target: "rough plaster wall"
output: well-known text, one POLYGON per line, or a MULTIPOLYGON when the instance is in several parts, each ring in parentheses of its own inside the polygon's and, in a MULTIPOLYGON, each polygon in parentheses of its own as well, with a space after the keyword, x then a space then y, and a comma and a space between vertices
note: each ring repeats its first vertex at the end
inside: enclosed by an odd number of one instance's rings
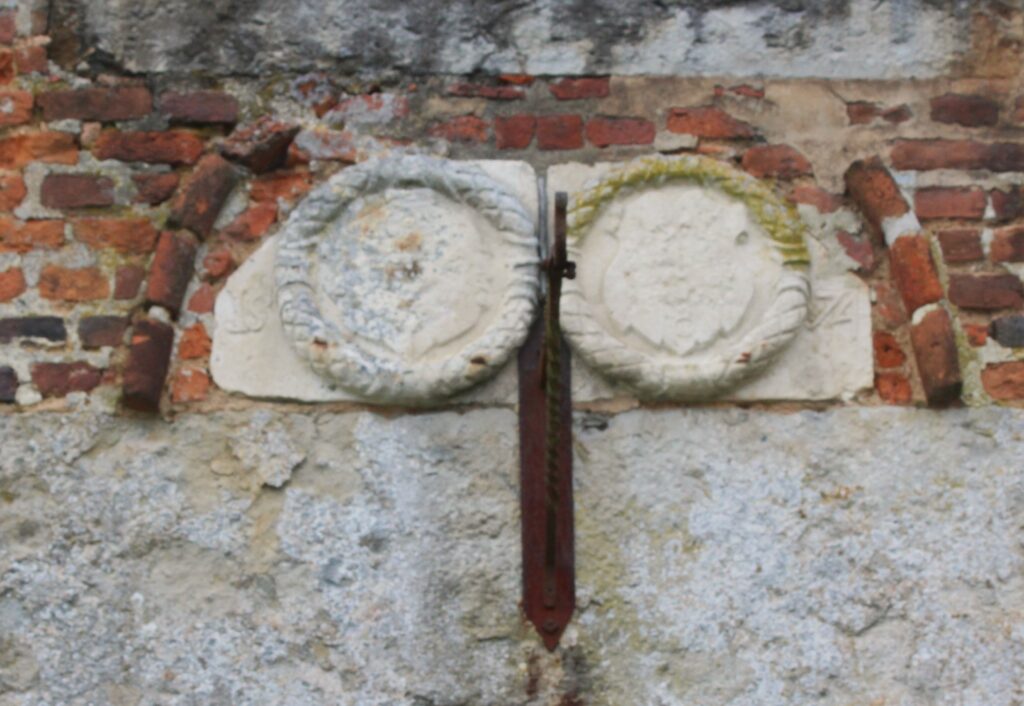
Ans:
POLYGON ((287 413, 265 409, 179 417, 173 423, 78 414, 5 416, 0 423, 0 704, 274 704, 427 705, 600 704, 1010 706, 1024 700, 1024 555, 1022 551, 1024 414, 1015 410, 925 411, 886 407, 791 413, 732 410, 635 411, 612 416, 576 416, 579 595, 581 610, 555 656, 545 654, 518 616, 518 536, 515 414, 503 408, 388 418, 367 413, 287 413))
POLYGON ((73 41, 88 49, 90 62, 134 72, 202 73, 216 75, 253 75, 323 69, 374 74, 391 71, 420 73, 527 72, 532 74, 705 75, 868 78, 936 76, 948 70, 967 47, 970 2, 966 0, 661 0, 502 0, 493 3, 474 0, 348 0, 330 3, 299 0, 51 0, 61 42, 73 41))

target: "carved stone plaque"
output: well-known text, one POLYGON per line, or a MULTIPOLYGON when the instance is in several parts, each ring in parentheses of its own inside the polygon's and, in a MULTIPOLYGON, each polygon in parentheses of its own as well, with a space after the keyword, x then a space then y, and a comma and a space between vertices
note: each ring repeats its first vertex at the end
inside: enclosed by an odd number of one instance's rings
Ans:
POLYGON ((232 334, 218 330, 213 357, 214 375, 229 378, 229 388, 254 394, 302 399, 362 399, 385 403, 424 404, 449 397, 494 374, 521 344, 535 310, 538 286, 535 224, 536 202, 532 170, 508 163, 463 163, 419 156, 403 156, 371 161, 343 170, 299 204, 276 238, 273 255, 254 254, 252 272, 235 274, 217 303, 217 324, 241 336, 261 331, 262 340, 276 351, 272 357, 256 353, 267 373, 276 363, 286 365, 294 387, 269 381, 251 384, 221 366, 231 341, 217 349, 217 339, 232 334), (268 325, 268 304, 276 321, 268 325))
POLYGON ((795 337, 807 316, 810 297, 809 257, 801 219, 764 184, 721 162, 695 156, 674 159, 648 156, 606 172, 570 195, 568 243, 569 257, 577 262, 579 277, 565 284, 562 325, 574 348, 592 369, 648 398, 702 399, 721 395, 768 367, 795 337))

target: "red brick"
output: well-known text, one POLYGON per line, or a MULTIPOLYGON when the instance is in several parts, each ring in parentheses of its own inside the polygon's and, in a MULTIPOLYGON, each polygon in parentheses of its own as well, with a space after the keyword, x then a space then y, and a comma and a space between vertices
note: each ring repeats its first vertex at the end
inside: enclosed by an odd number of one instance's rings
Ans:
POLYGON ((197 359, 209 357, 212 345, 211 340, 203 324, 199 322, 186 329, 183 333, 178 346, 178 356, 182 359, 197 359))
POLYGON ((983 259, 984 255, 979 231, 975 229, 949 229, 938 232, 937 236, 946 262, 953 264, 976 261, 983 259))
POLYGON ((215 123, 220 124, 234 124, 238 120, 239 103, 233 96, 220 91, 206 90, 184 93, 172 92, 163 94, 160 99, 160 111, 174 122, 193 124, 215 123))
POLYGON ((19 169, 35 161, 63 164, 76 164, 78 160, 78 150, 72 135, 60 132, 39 132, 12 136, 0 140, 0 168, 19 169))
POLYGON ((153 173, 133 174, 132 179, 136 188, 135 201, 151 205, 157 205, 164 202, 171 197, 177 188, 180 180, 179 175, 173 172, 166 173, 153 173))
POLYGON ((745 84, 729 87, 729 91, 734 94, 745 97, 759 100, 764 98, 765 94, 764 89, 745 84))
POLYGON ((146 87, 128 86, 107 88, 89 88, 53 91, 39 94, 37 101, 42 109, 44 120, 50 121, 69 119, 106 122, 140 119, 152 113, 152 96, 146 87))
POLYGON ((203 283, 196 290, 189 301, 188 306, 188 311, 200 314, 209 313, 213 311, 216 296, 216 292, 209 283, 203 283))
POLYGON ((1024 226, 1019 225, 996 229, 990 247, 991 259, 996 262, 1024 262, 1024 226))
POLYGON ((609 93, 609 79, 605 77, 587 77, 583 78, 565 78, 549 86, 550 92, 559 100, 572 100, 607 97, 609 93))
POLYGON ((989 364, 982 370, 981 379, 986 392, 995 400, 1004 401, 1019 400, 1024 398, 1024 361, 1013 361, 989 364))
POLYGON ((499 81, 508 84, 522 86, 527 86, 531 85, 536 81, 535 77, 529 74, 519 73, 508 73, 499 75, 499 81))
POLYGON ((985 211, 987 200, 985 192, 975 187, 931 187, 917 190, 914 196, 915 211, 920 219, 980 219, 985 211))
POLYGON ((959 169, 970 170, 986 169, 995 172, 1024 171, 1024 144, 1016 143, 982 143, 966 140, 907 140, 897 142, 891 151, 891 159, 895 169, 908 170, 959 169))
POLYGON ((837 230, 836 235, 837 239, 848 256, 860 265, 858 270, 865 273, 869 273, 873 271, 877 263, 874 252, 874 248, 868 239, 856 237, 844 230, 837 230))
POLYGON ((533 115, 521 114, 508 117, 496 117, 494 126, 497 149, 524 149, 528 148, 533 139, 536 127, 536 119, 533 115))
POLYGON ((146 254, 152 252, 157 240, 157 231, 147 218, 84 218, 74 221, 73 226, 75 238, 93 249, 101 249, 110 248, 124 254, 146 254))
POLYGON ((174 130, 159 132, 123 132, 115 130, 103 131, 92 147, 93 154, 99 159, 113 159, 129 162, 161 163, 175 166, 195 164, 202 154, 204 148, 203 141, 193 133, 174 130))
POLYGON ((782 179, 789 179, 801 176, 808 176, 812 174, 812 166, 805 157, 791 146, 785 145, 767 145, 753 147, 745 152, 742 159, 742 165, 745 170, 759 178, 770 177, 782 179))
POLYGON ((311 178, 308 172, 293 172, 289 173, 276 173, 263 175, 253 180, 250 189, 250 198, 254 201, 262 202, 267 201, 277 203, 278 199, 282 199, 288 202, 293 202, 308 192, 311 187, 311 178))
POLYGON ((452 142, 485 142, 488 137, 488 129, 487 122, 473 114, 455 117, 432 126, 429 131, 430 135, 448 140, 452 142))
POLYGON ((172 402, 179 404, 189 402, 197 402, 206 399, 211 384, 208 374, 203 370, 192 368, 186 368, 177 372, 172 383, 171 392, 172 402))
POLYGON ((21 203, 27 193, 24 182, 20 174, 0 174, 0 210, 5 211, 9 211, 14 209, 21 203))
POLYGON ((790 191, 789 196, 790 200, 796 203, 810 205, 814 207, 822 213, 831 213, 836 211, 841 206, 841 202, 839 198, 816 186, 810 185, 797 185, 790 191))
POLYGON ((40 339, 55 342, 64 342, 68 338, 64 320, 54 316, 23 316, 21 317, 8 317, 0 318, 0 343, 8 343, 16 338, 27 339, 40 339))
POLYGON ((996 275, 974 275, 952 274, 950 278, 949 298, 956 305, 966 309, 985 310, 994 310, 1008 308, 1020 308, 1024 301, 1024 288, 1019 278, 1012 274, 996 275))
POLYGON ((897 124, 905 122, 911 119, 913 115, 910 109, 906 104, 904 104, 882 111, 881 116, 885 121, 893 124, 897 124))
POLYGON ((166 379, 174 340, 174 329, 169 324, 151 319, 142 319, 134 325, 131 336, 131 344, 128 361, 124 369, 122 402, 127 408, 150 413, 158 411, 164 383, 166 379))
POLYGON ((14 59, 16 70, 19 75, 25 75, 37 73, 45 74, 49 72, 48 60, 45 46, 39 45, 30 45, 17 48, 14 52, 14 59))
POLYGON ((0 126, 20 125, 31 121, 34 100, 31 92, 15 90, 0 91, 0 126))
POLYGON ((105 207, 114 205, 114 182, 107 177, 85 174, 64 174, 50 173, 43 179, 40 193, 41 203, 48 208, 61 209, 70 209, 92 207, 105 207))
POLYGON ((910 207, 903 196, 891 174, 876 156, 868 160, 855 161, 847 170, 844 177, 848 192, 870 225, 874 234, 879 241, 884 240, 883 223, 886 219, 900 217, 910 211, 910 207))
POLYGON ((909 404, 912 399, 912 389, 909 381, 904 375, 897 373, 878 373, 875 377, 875 387, 881 399, 888 404, 901 405, 909 404))
POLYGON ((908 319, 900 297, 893 284, 887 281, 875 282, 874 289, 874 309, 882 323, 888 328, 895 329, 906 323, 908 319))
POLYGON ((898 341, 891 333, 880 331, 876 331, 873 336, 873 341, 876 365, 878 368, 892 368, 901 366, 905 362, 906 357, 898 341))
POLYGON ((890 248, 890 264, 892 277, 902 298, 906 311, 912 314, 922 306, 939 301, 943 296, 943 290, 931 254, 928 239, 921 235, 898 237, 890 248))
POLYGON ((0 10, 0 44, 4 44, 8 45, 12 44, 17 35, 16 20, 16 10, 12 9, 0 10))
POLYGON ((230 273, 235 269, 236 265, 233 255, 227 248, 218 248, 207 253, 203 260, 204 277, 208 279, 218 279, 230 273))
POLYGON ((0 84, 9 84, 14 78, 16 73, 14 57, 14 52, 9 49, 0 49, 0 84))
POLYGON ((542 150, 567 150, 583 148, 583 119, 578 115, 562 114, 558 115, 541 116, 537 118, 537 147, 542 150))
POLYGON ((176 318, 180 309, 186 290, 194 272, 196 251, 196 244, 187 234, 165 231, 160 235, 155 255, 150 266, 146 295, 147 304, 163 306, 176 318))
POLYGON ((992 126, 997 125, 1000 106, 996 101, 984 96, 957 94, 950 93, 931 99, 931 119, 936 122, 956 124, 969 127, 992 126))
POLYGON ((202 159, 194 172, 174 201, 169 220, 170 224, 188 228, 203 239, 209 235, 223 206, 238 180, 237 171, 219 155, 208 155, 202 159))
POLYGON ((145 277, 145 271, 142 267, 135 265, 126 265, 117 268, 115 275, 114 299, 119 300, 129 300, 133 299, 137 296, 142 283, 145 277))
POLYGON ((7 302, 20 296, 26 289, 26 283, 21 269, 17 267, 13 267, 0 272, 0 302, 7 302))
POLYGON ((711 106, 690 108, 672 108, 668 115, 666 127, 671 132, 695 135, 700 138, 715 139, 744 139, 752 137, 756 134, 752 126, 735 118, 719 108, 711 106))
POLYGON ((0 216, 0 252, 10 252, 25 253, 35 248, 52 249, 60 247, 64 242, 64 222, 54 220, 45 220, 24 222, 8 217, 0 216))
POLYGON ((654 124, 648 120, 636 118, 612 118, 596 117, 591 119, 586 123, 585 132, 587 140, 592 144, 598 147, 605 147, 613 145, 648 145, 653 143, 656 131, 654 124))
POLYGON ((462 82, 448 86, 447 91, 448 95, 459 97, 470 97, 506 101, 523 99, 526 95, 521 89, 510 86, 494 86, 462 82))
POLYGON ((84 349, 97 349, 103 347, 117 347, 122 345, 125 333, 130 322, 129 318, 125 316, 88 316, 81 319, 78 326, 78 337, 84 349))
POLYGON ((219 148, 225 157, 246 167, 255 173, 260 174, 277 169, 285 163, 289 147, 299 131, 299 126, 278 121, 268 116, 263 116, 252 124, 236 129, 219 148))
POLYGON ((988 327, 983 325, 963 323, 962 327, 970 345, 976 347, 981 347, 985 345, 988 339, 988 327))
POLYGON ((66 396, 69 392, 88 392, 95 388, 102 381, 102 371, 83 361, 79 361, 71 363, 34 363, 31 367, 31 376, 34 384, 42 396, 46 398, 66 396))
POLYGON ((55 265, 45 265, 40 273, 38 287, 40 295, 46 299, 74 302, 94 301, 107 298, 110 293, 110 285, 107 277, 97 267, 67 268, 55 265))
POLYGON ((271 226, 276 222, 277 214, 277 207, 275 203, 263 202, 251 206, 223 230, 224 234, 237 239, 245 241, 257 240, 262 237, 271 226))
POLYGON ((1024 216, 1024 197, 1022 197, 1022 191, 1018 185, 1009 186, 1007 191, 993 189, 989 193, 997 221, 1006 221, 1015 219, 1024 216))
POLYGON ((927 313, 919 322, 911 327, 911 340, 924 392, 929 405, 936 406, 949 404, 959 398, 962 388, 962 383, 955 337, 948 313, 940 308, 927 313))

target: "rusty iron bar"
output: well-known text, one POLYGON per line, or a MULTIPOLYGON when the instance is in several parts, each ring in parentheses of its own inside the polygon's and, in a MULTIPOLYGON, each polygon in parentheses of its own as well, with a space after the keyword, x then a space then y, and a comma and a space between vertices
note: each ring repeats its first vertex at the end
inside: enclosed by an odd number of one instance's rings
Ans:
POLYGON ((523 611, 536 628, 548 650, 554 650, 571 618, 575 607, 574 549, 572 483, 572 419, 570 350, 559 328, 561 279, 575 277, 574 263, 568 261, 566 253, 566 217, 567 195, 561 191, 556 194, 554 240, 550 254, 543 263, 547 286, 543 317, 534 323, 518 358, 521 488, 523 591, 523 611))

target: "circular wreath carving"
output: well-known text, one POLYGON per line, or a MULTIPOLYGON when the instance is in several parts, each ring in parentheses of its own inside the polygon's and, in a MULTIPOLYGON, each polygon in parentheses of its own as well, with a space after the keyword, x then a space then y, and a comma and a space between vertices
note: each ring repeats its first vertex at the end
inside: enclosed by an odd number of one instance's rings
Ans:
MULTIPOLYGON (((281 232, 274 269, 279 316, 285 334, 296 352, 320 375, 352 393, 376 402, 422 404, 451 396, 494 374, 525 339, 536 305, 538 293, 538 256, 534 222, 519 198, 475 165, 416 155, 402 155, 371 160, 343 170, 308 195, 293 211, 281 232), (399 287, 419 276, 427 277, 418 260, 378 261, 389 236, 387 214, 401 212, 404 239, 393 240, 395 254, 410 247, 423 249, 427 260, 445 247, 457 249, 433 275, 436 309, 425 314, 433 320, 422 321, 394 307, 384 284, 398 277, 399 287), (497 301, 477 322, 438 343, 444 332, 429 340, 431 347, 416 341, 435 332, 446 313, 444 303, 456 303, 464 279, 474 275, 464 255, 475 257, 474 238, 497 250, 484 262, 499 268, 505 285, 498 294, 493 291, 501 282, 487 282, 487 293, 497 301), (404 338, 410 351, 430 347, 431 355, 413 356, 388 348, 395 338, 404 338), (415 336, 408 330, 413 324, 420 329, 415 336)), ((401 307, 423 307, 420 290, 410 289, 401 307)))
MULTIPOLYGON (((805 227, 793 208, 777 197, 768 185, 722 162, 699 156, 687 156, 680 158, 642 157, 589 184, 569 199, 567 237, 569 258, 576 261, 582 274, 589 265, 582 249, 590 232, 613 201, 668 185, 688 185, 710 190, 744 206, 750 220, 762 230, 779 270, 768 296, 762 297, 759 317, 737 312, 732 329, 709 342, 715 336, 694 337, 678 343, 668 354, 632 344, 609 329, 609 317, 595 312, 596 303, 587 297, 580 279, 564 282, 562 327, 574 348, 592 368, 625 385, 642 397, 699 400, 718 396, 767 367, 794 338, 807 315, 810 296, 809 257, 805 241, 805 227)), ((710 308, 728 306, 727 297, 704 293, 703 303, 710 308)), ((635 250, 648 244, 634 242, 633 254, 625 253, 637 271, 635 250)), ((687 286, 685 282, 663 278, 671 288, 687 286)), ((740 287, 743 283, 725 281, 719 287, 740 287)), ((658 264, 656 252, 646 256, 646 262, 658 264)), ((706 263, 711 271, 722 266, 718 261, 706 263)), ((667 312, 675 311, 665 302, 657 302, 667 312)), ((649 329, 659 325, 654 314, 649 329)), ((632 313, 647 313, 635 306, 632 313)), ((624 291, 613 279, 612 286, 624 291)))

